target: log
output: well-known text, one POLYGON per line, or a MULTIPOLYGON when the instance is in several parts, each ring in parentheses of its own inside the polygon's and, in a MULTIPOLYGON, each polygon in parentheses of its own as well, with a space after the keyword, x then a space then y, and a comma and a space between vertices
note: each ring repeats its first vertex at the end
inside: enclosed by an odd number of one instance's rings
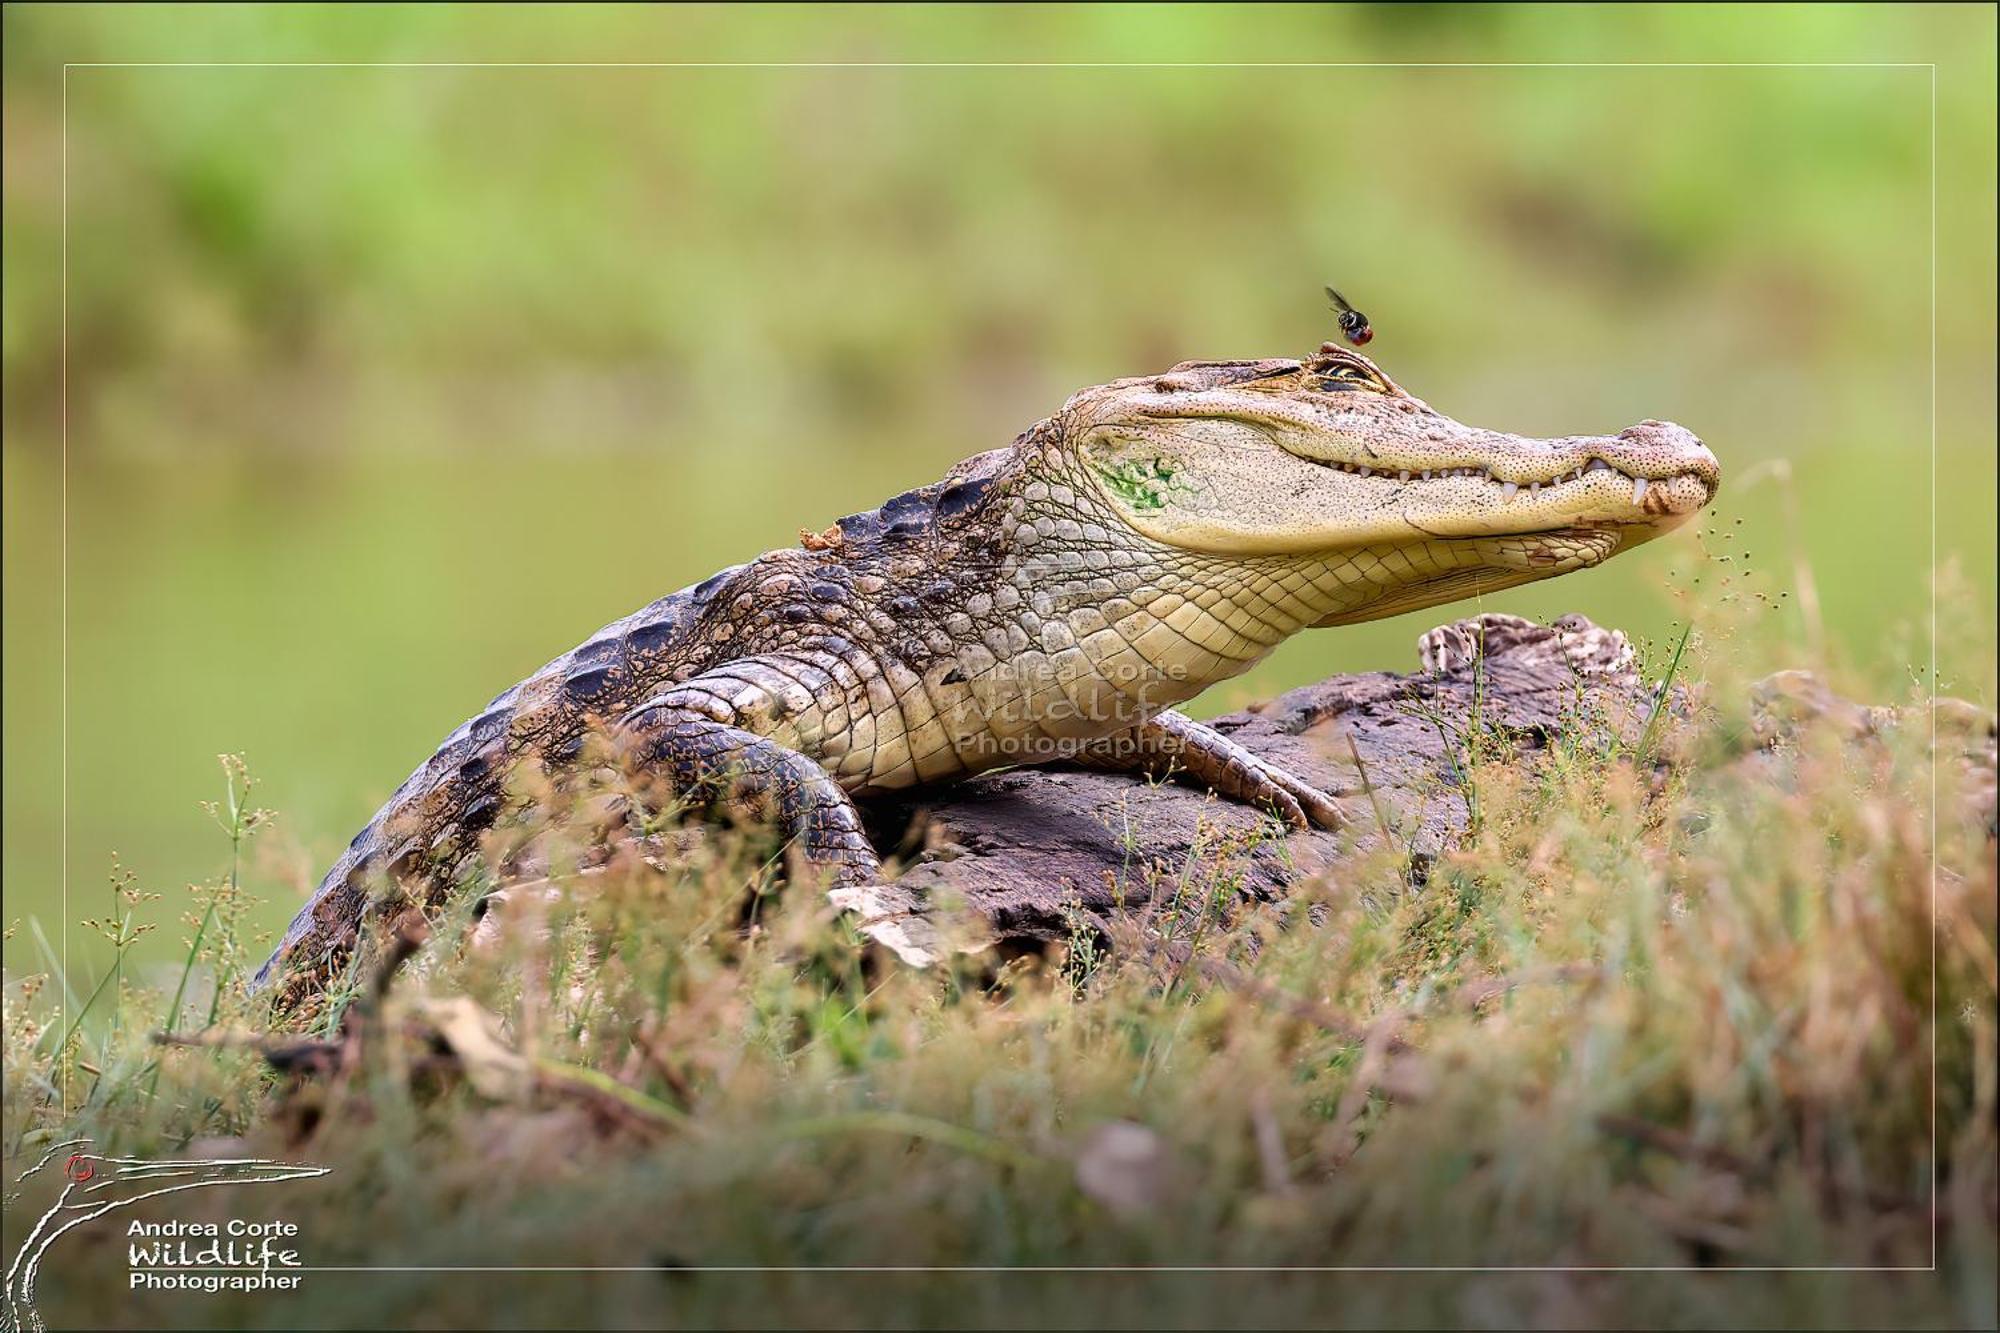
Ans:
POLYGON ((1034 947, 1090 929, 1109 936, 1116 921, 1161 910, 1164 897, 1182 892, 1190 858, 1225 855, 1233 891, 1242 899, 1281 901, 1292 885, 1392 844, 1414 884, 1468 826, 1472 798, 1460 779, 1472 752, 1530 759, 1560 735, 1590 743, 1639 743, 1654 702, 1626 636, 1573 614, 1544 625, 1513 616, 1487 614, 1436 628, 1419 639, 1419 671, 1335 676, 1209 724, 1337 798, 1347 819, 1342 830, 1282 830, 1266 812, 1178 783, 1075 768, 1021 769, 992 774, 943 790, 925 803, 877 811, 874 826, 892 843, 895 829, 919 828, 923 848, 880 901, 894 910, 922 910, 924 903, 957 900, 990 925, 992 942, 1004 950, 1034 947))

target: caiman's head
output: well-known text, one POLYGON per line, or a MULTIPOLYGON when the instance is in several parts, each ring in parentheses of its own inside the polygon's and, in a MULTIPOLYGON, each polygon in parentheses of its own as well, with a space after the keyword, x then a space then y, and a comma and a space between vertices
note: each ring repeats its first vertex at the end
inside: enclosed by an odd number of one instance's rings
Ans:
POLYGON ((1350 548, 1419 545, 1443 549, 1405 574, 1394 594, 1345 619, 1365 619, 1592 566, 1685 522, 1713 498, 1721 477, 1716 459, 1694 434, 1675 424, 1647 420, 1613 435, 1534 439, 1471 427, 1442 415, 1395 384, 1368 358, 1328 343, 1311 359, 1184 363, 1161 375, 1117 381, 1076 394, 1062 415, 1069 447, 1106 504, 1137 532, 1169 547, 1215 555, 1331 555, 1350 548))

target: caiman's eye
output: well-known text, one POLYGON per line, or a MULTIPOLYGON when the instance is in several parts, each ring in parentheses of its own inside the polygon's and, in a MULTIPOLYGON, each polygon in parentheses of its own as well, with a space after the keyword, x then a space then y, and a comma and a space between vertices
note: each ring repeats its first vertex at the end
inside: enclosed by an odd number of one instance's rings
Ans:
POLYGON ((1387 388, 1383 383, 1358 366, 1341 364, 1328 367, 1316 372, 1312 387, 1321 392, 1363 391, 1386 394, 1387 388))

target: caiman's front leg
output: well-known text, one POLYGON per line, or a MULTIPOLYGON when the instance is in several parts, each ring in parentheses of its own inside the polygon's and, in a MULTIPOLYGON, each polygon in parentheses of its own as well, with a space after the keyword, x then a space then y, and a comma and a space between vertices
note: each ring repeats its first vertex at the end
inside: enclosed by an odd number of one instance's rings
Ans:
POLYGON ((1271 807, 1293 827, 1335 829, 1342 823, 1339 808, 1331 798, 1302 779, 1252 753, 1224 735, 1175 711, 1157 713, 1136 731, 1094 743, 1076 756, 1077 762, 1095 768, 1174 777, 1244 803, 1271 807))
POLYGON ((808 757, 755 733, 706 718, 648 705, 632 713, 623 724, 639 765, 665 779, 676 794, 694 805, 729 809, 768 821, 788 836, 808 867, 828 872, 835 885, 866 883, 879 873, 879 860, 863 832, 858 809, 827 773, 808 757))
POLYGON ((624 719, 619 729, 628 754, 637 765, 662 777, 680 797, 700 806, 733 810, 767 820, 784 833, 804 865, 828 875, 830 902, 859 916, 859 927, 913 965, 926 966, 936 955, 927 926, 879 885, 881 862, 866 835, 856 804, 825 770, 809 756, 741 726, 715 718, 712 698, 690 699, 680 690, 642 704, 624 719))

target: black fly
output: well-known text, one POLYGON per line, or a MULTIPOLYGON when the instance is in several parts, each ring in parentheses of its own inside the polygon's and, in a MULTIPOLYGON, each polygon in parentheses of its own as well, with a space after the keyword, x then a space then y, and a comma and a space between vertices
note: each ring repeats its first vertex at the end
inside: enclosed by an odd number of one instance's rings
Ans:
POLYGON ((1338 314, 1339 327, 1346 340, 1353 346, 1359 347, 1371 342, 1374 332, 1366 316, 1354 308, 1337 290, 1328 285, 1324 290, 1338 314))

